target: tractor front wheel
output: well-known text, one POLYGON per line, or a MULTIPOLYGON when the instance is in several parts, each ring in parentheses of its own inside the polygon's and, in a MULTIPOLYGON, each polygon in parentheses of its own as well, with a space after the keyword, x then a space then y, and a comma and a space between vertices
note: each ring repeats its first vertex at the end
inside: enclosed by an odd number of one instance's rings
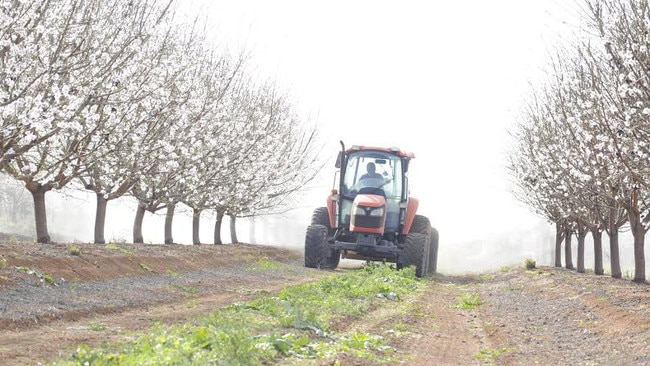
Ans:
POLYGON ((330 248, 327 242, 328 228, 323 225, 309 225, 307 229, 305 241, 305 252, 304 250, 305 267, 311 268, 334 269, 338 266, 340 259, 340 251, 334 250, 330 248))

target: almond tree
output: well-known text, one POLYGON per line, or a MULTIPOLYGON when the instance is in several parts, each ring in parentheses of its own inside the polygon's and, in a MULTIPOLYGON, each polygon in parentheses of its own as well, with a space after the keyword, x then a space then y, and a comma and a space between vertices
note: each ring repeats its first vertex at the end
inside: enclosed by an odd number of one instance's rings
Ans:
POLYGON ((246 142, 242 148, 234 151, 242 152, 235 159, 238 163, 235 178, 223 185, 229 192, 220 203, 230 218, 231 226, 231 242, 237 242, 236 230, 236 217, 249 217, 264 214, 278 213, 290 209, 290 198, 305 189, 308 182, 310 182, 322 168, 322 164, 317 157, 320 150, 316 143, 315 128, 310 129, 306 121, 301 121, 295 113, 287 96, 279 93, 272 84, 262 85, 259 91, 257 104, 260 111, 251 115, 248 121, 257 127, 248 130, 240 141, 246 142))
POLYGON ((101 133, 104 143, 86 154, 83 159, 86 173, 78 177, 84 189, 92 190, 96 196, 96 208, 94 238, 95 243, 105 243, 104 234, 106 211, 108 202, 126 195, 139 176, 145 173, 156 163, 150 159, 154 154, 152 150, 156 148, 154 142, 168 135, 168 126, 159 119, 168 110, 176 107, 174 99, 170 97, 170 86, 179 72, 167 66, 173 61, 173 53, 183 48, 174 34, 181 31, 179 27, 169 24, 173 20, 170 11, 166 8, 159 12, 152 12, 151 8, 143 8, 143 14, 137 18, 141 35, 139 47, 131 53, 131 58, 117 65, 111 72, 112 83, 105 84, 100 92, 102 104, 111 111, 110 118, 106 118, 101 133))
POLYGON ((625 2, 613 1, 588 1, 587 5, 587 14, 592 28, 601 41, 603 53, 607 55, 607 62, 599 63, 598 74, 608 76, 609 91, 601 95, 609 107, 610 118, 602 123, 601 133, 609 140, 611 153, 620 164, 624 165, 626 174, 618 180, 621 188, 624 192, 615 198, 626 210, 634 240, 635 275, 633 281, 638 282, 645 282, 645 265, 644 250, 645 234, 650 227, 649 208, 647 200, 650 195, 648 184, 650 180, 650 122, 647 118, 650 114, 650 84, 647 77, 647 71, 650 66, 650 39, 648 33, 648 19, 650 15, 650 6, 647 0, 634 0, 625 2))
POLYGON ((14 126, 31 125, 39 133, 26 135, 16 146, 33 146, 17 155, 12 155, 3 169, 15 178, 24 182, 34 199, 37 240, 44 243, 49 242, 44 198, 46 192, 63 187, 86 171, 82 161, 88 153, 105 143, 102 133, 106 122, 112 120, 111 107, 104 104, 105 91, 119 87, 112 71, 129 60, 142 43, 143 17, 164 13, 165 7, 159 7, 152 1, 118 1, 110 3, 99 1, 69 1, 45 2, 35 9, 25 3, 16 1, 16 5, 25 7, 25 11, 19 10, 19 24, 26 24, 31 28, 27 32, 10 28, 6 30, 13 41, 3 52, 4 69, 12 73, 5 77, 7 87, 2 108, 3 115, 15 121, 14 126))
POLYGON ((151 155, 151 169, 145 174, 141 174, 131 190, 131 194, 139 201, 138 210, 134 224, 134 243, 142 242, 142 222, 145 211, 154 212, 166 207, 165 243, 173 243, 171 230, 176 204, 184 201, 191 192, 202 188, 199 180, 202 174, 211 174, 212 165, 216 163, 216 153, 208 150, 221 151, 229 142, 220 131, 227 129, 227 118, 228 110, 227 105, 233 81, 240 77, 244 60, 242 56, 233 58, 221 51, 208 48, 203 35, 199 34, 197 38, 175 53, 173 65, 167 66, 179 71, 171 87, 171 92, 175 100, 173 108, 159 118, 167 127, 166 136, 151 143, 155 148, 151 155))
MULTIPOLYGON (((8 162, 59 132, 57 126, 52 124, 53 116, 39 116, 35 111, 42 110, 42 114, 51 109, 65 109, 69 100, 62 98, 56 99, 51 96, 46 98, 42 90, 60 84, 51 74, 64 70, 61 60, 74 53, 73 49, 69 47, 66 54, 65 33, 64 26, 70 20, 63 17, 72 9, 71 4, 57 4, 50 1, 37 2, 29 1, 13 1, 0 3, 0 154, 0 170, 4 169, 8 162), (48 46, 53 47, 51 51, 51 61, 38 63, 32 61, 33 56, 48 46), (34 91, 40 88, 40 94, 34 91), (55 32, 58 27, 61 33, 55 32), (33 112, 37 116, 29 116, 33 112)), ((61 89, 57 88, 52 94, 61 94, 61 89)))

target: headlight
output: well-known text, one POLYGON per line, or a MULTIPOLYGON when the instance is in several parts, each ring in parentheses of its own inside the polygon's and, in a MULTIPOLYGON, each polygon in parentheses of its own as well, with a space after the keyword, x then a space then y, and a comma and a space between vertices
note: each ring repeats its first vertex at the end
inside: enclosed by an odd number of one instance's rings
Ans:
POLYGON ((374 216, 379 217, 383 216, 384 210, 383 208, 375 208, 377 209, 372 209, 370 212, 370 216, 374 216))

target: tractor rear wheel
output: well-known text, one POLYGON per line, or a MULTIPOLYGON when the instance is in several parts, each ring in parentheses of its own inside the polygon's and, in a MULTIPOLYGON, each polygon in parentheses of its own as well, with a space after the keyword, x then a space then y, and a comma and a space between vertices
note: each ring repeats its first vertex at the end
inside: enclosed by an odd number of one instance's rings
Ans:
POLYGON ((312 215, 311 222, 312 225, 321 225, 325 226, 330 230, 331 230, 330 226, 329 215, 327 207, 319 207, 314 210, 314 211, 312 215))
POLYGON ((430 249, 429 270, 428 274, 435 274, 437 271, 438 246, 438 241, 439 237, 438 230, 432 227, 430 239, 430 249))
POLYGON ((413 233, 408 234, 404 245, 404 253, 405 259, 401 267, 414 266, 416 270, 416 277, 420 278, 427 274, 427 269, 428 257, 424 254, 429 252, 429 241, 426 235, 419 233, 411 232, 413 233))
POLYGON ((417 215, 416 213, 411 228, 411 233, 420 233, 428 237, 429 244, 429 250, 427 254, 425 250, 425 254, 427 257, 427 274, 432 274, 436 273, 437 269, 438 245, 438 231, 432 227, 428 218, 422 215, 417 215))
POLYGON ((427 235, 429 235, 431 231, 431 227, 430 220, 426 217, 425 216, 416 214, 412 223, 410 232, 421 233, 427 235))
POLYGON ((305 267, 311 268, 334 269, 338 266, 340 259, 340 252, 332 250, 329 246, 327 242, 328 231, 326 226, 321 225, 311 225, 307 227, 305 242, 305 248, 304 255, 305 267))

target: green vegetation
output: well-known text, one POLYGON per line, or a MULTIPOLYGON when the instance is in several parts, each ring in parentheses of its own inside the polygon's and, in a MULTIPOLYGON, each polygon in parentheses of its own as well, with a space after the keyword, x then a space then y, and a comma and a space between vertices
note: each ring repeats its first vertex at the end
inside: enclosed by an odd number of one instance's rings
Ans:
POLYGON ((68 255, 69 254, 74 256, 78 256, 81 255, 81 249, 79 246, 73 245, 69 245, 67 248, 68 255))
POLYGON ((482 348, 479 353, 474 357, 482 361, 490 363, 498 358, 504 353, 510 352, 514 349, 505 347, 499 348, 482 348))
POLYGON ((15 266, 16 270, 26 273, 30 275, 33 275, 41 280, 41 282, 44 282, 50 285, 56 285, 55 281, 54 280, 51 275, 43 273, 39 270, 23 266, 18 266, 20 267, 16 267, 15 266))
POLYGON ((68 359, 56 361, 53 365, 114 365, 189 365, 204 364, 249 365, 274 364, 281 360, 287 364, 304 363, 305 359, 335 361, 337 354, 349 354, 374 362, 396 362, 399 358, 381 336, 361 331, 339 333, 331 327, 331 320, 342 319, 366 314, 369 308, 392 307, 399 301, 417 290, 421 283, 416 277, 413 266, 397 271, 386 265, 370 264, 360 270, 331 275, 315 283, 303 284, 284 288, 277 296, 266 296, 244 303, 237 303, 185 324, 173 326, 158 324, 141 337, 103 349, 92 349, 85 345, 80 345, 76 353, 68 359))
POLYGON ((143 271, 148 272, 154 272, 152 268, 145 263, 140 261, 139 266, 143 271))
POLYGON ((524 262, 524 268, 527 270, 532 270, 536 268, 536 261, 530 258, 526 258, 524 262))
POLYGON ((7 267, 8 261, 4 258, 0 258, 0 269, 3 269, 7 267))
POLYGON ((483 303, 480 299, 478 293, 465 293, 461 295, 459 301, 455 305, 456 308, 468 310, 474 309, 483 303))
POLYGON ((92 322, 88 324, 88 328, 93 331, 102 331, 107 329, 107 325, 104 323, 102 323, 92 322))
POLYGON ((246 270, 250 272, 255 271, 274 270, 286 267, 284 264, 276 261, 272 261, 267 258, 260 258, 246 270))
POLYGON ((503 289, 506 291, 520 291, 524 289, 523 285, 519 284, 510 284, 503 289))
POLYGON ((511 271, 513 269, 509 266, 503 266, 500 268, 500 272, 502 273, 506 273, 511 271))
POLYGON ((114 250, 126 255, 131 255, 135 254, 131 251, 120 246, 116 244, 110 243, 112 244, 106 244, 104 248, 111 250, 114 250))
POLYGON ((165 273, 168 275, 178 278, 182 277, 181 274, 171 269, 167 269, 165 273))

